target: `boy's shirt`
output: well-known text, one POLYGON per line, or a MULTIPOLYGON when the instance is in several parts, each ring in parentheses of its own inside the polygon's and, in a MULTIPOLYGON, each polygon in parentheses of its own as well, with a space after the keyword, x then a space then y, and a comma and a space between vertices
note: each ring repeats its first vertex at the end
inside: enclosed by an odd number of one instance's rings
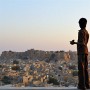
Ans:
POLYGON ((89 34, 87 30, 85 29, 81 30, 79 30, 78 35, 78 43, 81 43, 83 45, 77 44, 77 54, 88 54, 88 49, 87 45, 89 38, 89 34))

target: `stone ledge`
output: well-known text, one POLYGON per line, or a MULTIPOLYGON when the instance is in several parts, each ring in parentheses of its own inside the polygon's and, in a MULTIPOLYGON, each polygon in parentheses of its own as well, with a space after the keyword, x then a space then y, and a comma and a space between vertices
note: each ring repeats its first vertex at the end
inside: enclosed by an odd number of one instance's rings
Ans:
POLYGON ((76 88, 78 87, 8 87, 4 86, 6 87, 2 86, 1 85, 0 90, 80 90, 78 89, 76 88))

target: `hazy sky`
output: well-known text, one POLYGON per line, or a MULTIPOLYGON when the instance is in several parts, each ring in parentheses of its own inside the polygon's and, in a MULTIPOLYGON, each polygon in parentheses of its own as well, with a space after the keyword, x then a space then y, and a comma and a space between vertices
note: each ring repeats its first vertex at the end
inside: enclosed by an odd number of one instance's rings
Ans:
MULTIPOLYGON (((77 36, 79 28, 78 21, 81 17, 83 17, 87 18, 88 22, 87 27, 88 32, 90 33, 90 0, 0 0, 0 52, 7 50, 18 51, 24 51, 32 48, 40 50, 66 50, 64 51, 72 50, 76 50, 76 46, 71 46, 69 43, 70 40, 75 39, 77 42, 77 36)), ((90 50, 90 41, 88 45, 89 47, 89 52, 90 50)))

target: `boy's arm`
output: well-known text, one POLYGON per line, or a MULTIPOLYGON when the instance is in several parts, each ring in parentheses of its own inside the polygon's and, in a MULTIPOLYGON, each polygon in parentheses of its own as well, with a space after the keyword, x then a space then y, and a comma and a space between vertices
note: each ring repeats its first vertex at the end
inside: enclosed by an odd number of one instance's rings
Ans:
POLYGON ((73 40, 69 42, 71 43, 69 44, 74 45, 74 44, 81 45, 86 45, 83 43, 76 42, 73 40))
POLYGON ((72 45, 77 44, 77 41, 76 43, 73 39, 72 41, 70 41, 71 46, 72 45))
POLYGON ((84 43, 74 42, 74 44, 82 45, 86 45, 84 43))

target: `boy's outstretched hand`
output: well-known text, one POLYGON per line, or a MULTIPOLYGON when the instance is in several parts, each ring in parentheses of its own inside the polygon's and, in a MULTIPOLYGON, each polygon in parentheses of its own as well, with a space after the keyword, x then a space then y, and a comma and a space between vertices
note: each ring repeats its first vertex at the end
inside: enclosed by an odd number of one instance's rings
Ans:
POLYGON ((73 40, 69 42, 71 43, 69 44, 74 45, 75 43, 75 41, 73 40))

